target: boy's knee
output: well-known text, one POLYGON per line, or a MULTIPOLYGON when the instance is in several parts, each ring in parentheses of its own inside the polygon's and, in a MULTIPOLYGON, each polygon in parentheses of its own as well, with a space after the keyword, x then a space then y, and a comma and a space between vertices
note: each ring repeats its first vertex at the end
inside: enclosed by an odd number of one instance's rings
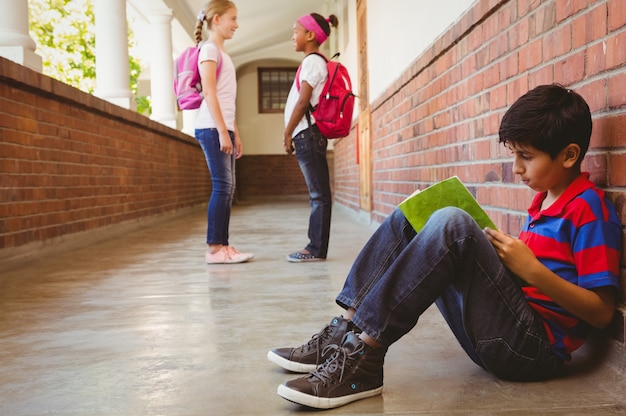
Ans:
POLYGON ((431 219, 439 222, 460 224, 474 221, 473 218, 465 211, 456 207, 450 206, 439 209, 432 214, 431 219))
POLYGON ((462 235, 473 234, 479 231, 479 227, 473 218, 465 211, 456 207, 445 207, 434 212, 428 220, 426 225, 430 227, 434 227, 432 230, 449 235, 462 235))

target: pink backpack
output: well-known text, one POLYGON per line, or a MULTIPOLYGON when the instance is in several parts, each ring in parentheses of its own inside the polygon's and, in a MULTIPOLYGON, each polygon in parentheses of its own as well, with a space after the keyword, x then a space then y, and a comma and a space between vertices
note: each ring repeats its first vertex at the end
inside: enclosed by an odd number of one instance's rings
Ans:
MULTIPOLYGON (((327 80, 320 94, 318 105, 309 109, 306 114, 310 126, 311 122, 310 115, 312 113, 314 117, 321 134, 328 139, 341 138, 348 136, 350 131, 355 101, 355 96, 352 91, 351 82, 347 69, 341 63, 328 59, 323 55, 316 53, 324 58, 327 62, 328 76, 327 80)), ((296 75, 296 85, 299 92, 300 84, 299 75, 300 67, 296 75)), ((340 56, 337 53, 333 58, 340 56)))
MULTIPOLYGON (((200 48, 196 46, 185 49, 176 59, 175 64, 176 71, 174 79, 174 91, 178 103, 179 109, 184 110, 199 108, 203 99, 201 80, 198 64, 198 59, 200 48)), ((219 54, 217 63, 216 78, 220 76, 222 63, 221 54, 218 49, 219 54)))

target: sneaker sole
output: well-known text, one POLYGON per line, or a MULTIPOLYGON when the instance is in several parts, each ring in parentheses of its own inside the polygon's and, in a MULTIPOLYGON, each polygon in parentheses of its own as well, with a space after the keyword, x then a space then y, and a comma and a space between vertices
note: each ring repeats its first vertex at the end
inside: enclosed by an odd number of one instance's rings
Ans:
POLYGON ((295 263, 314 262, 319 262, 324 261, 327 259, 321 258, 301 259, 289 257, 289 255, 285 257, 288 262, 295 263))
POLYGON ((281 367, 286 370, 297 373, 309 373, 313 371, 318 367, 314 364, 307 364, 291 361, 288 360, 274 353, 273 351, 269 351, 267 355, 268 360, 273 363, 281 367))
POLYGON ((309 395, 296 390, 291 389, 282 384, 278 386, 277 391, 278 395, 289 401, 302 405, 319 409, 329 409, 339 407, 355 401, 382 394, 383 387, 361 392, 356 394, 334 398, 326 398, 309 395))
POLYGON ((215 264, 236 264, 248 262, 251 259, 246 257, 245 259, 238 260, 218 261, 206 261, 207 266, 208 265, 215 264))

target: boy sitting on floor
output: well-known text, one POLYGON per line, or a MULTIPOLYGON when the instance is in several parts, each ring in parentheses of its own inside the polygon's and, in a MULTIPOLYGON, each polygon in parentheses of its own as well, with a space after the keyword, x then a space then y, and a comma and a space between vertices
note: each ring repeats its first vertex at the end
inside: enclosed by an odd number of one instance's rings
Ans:
POLYGON ((605 328, 613 317, 619 284, 622 227, 614 209, 602 191, 589 181, 589 175, 581 172, 581 162, 589 147, 592 125, 589 107, 580 95, 559 85, 537 86, 518 99, 505 114, 500 125, 499 139, 513 154, 513 173, 520 176, 522 182, 537 192, 528 210, 528 217, 518 239, 493 229, 481 229, 465 211, 450 207, 435 211, 419 234, 415 232, 400 210, 396 209, 379 227, 357 257, 335 302, 346 311, 344 316, 336 317, 306 344, 296 348, 278 348, 267 353, 269 360, 290 371, 312 373, 278 386, 278 394, 289 401, 316 408, 332 408, 381 393, 383 386, 383 364, 387 349, 415 326, 420 316, 431 304, 435 303, 464 350, 475 363, 500 378, 510 380, 543 380, 557 375, 574 350, 581 346, 592 328, 605 328), (516 276, 526 283, 521 287, 516 276))

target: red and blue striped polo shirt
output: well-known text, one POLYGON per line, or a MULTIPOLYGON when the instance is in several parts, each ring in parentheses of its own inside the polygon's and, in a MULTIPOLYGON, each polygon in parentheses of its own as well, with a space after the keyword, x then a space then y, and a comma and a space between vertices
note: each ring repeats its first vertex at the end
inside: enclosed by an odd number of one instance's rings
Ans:
MULTIPOLYGON (((608 286, 619 287, 621 244, 621 224, 613 206, 605 197, 604 192, 596 187, 589 179, 589 173, 582 173, 549 208, 541 211, 541 205, 546 193, 536 194, 528 211, 528 218, 518 238, 525 242, 542 264, 564 279, 583 288, 590 289, 608 286)), ((529 303, 544 319, 544 325, 549 336, 555 353, 567 361, 571 358, 570 353, 583 344, 591 328, 588 324, 572 315, 534 287, 522 287, 529 303)))

